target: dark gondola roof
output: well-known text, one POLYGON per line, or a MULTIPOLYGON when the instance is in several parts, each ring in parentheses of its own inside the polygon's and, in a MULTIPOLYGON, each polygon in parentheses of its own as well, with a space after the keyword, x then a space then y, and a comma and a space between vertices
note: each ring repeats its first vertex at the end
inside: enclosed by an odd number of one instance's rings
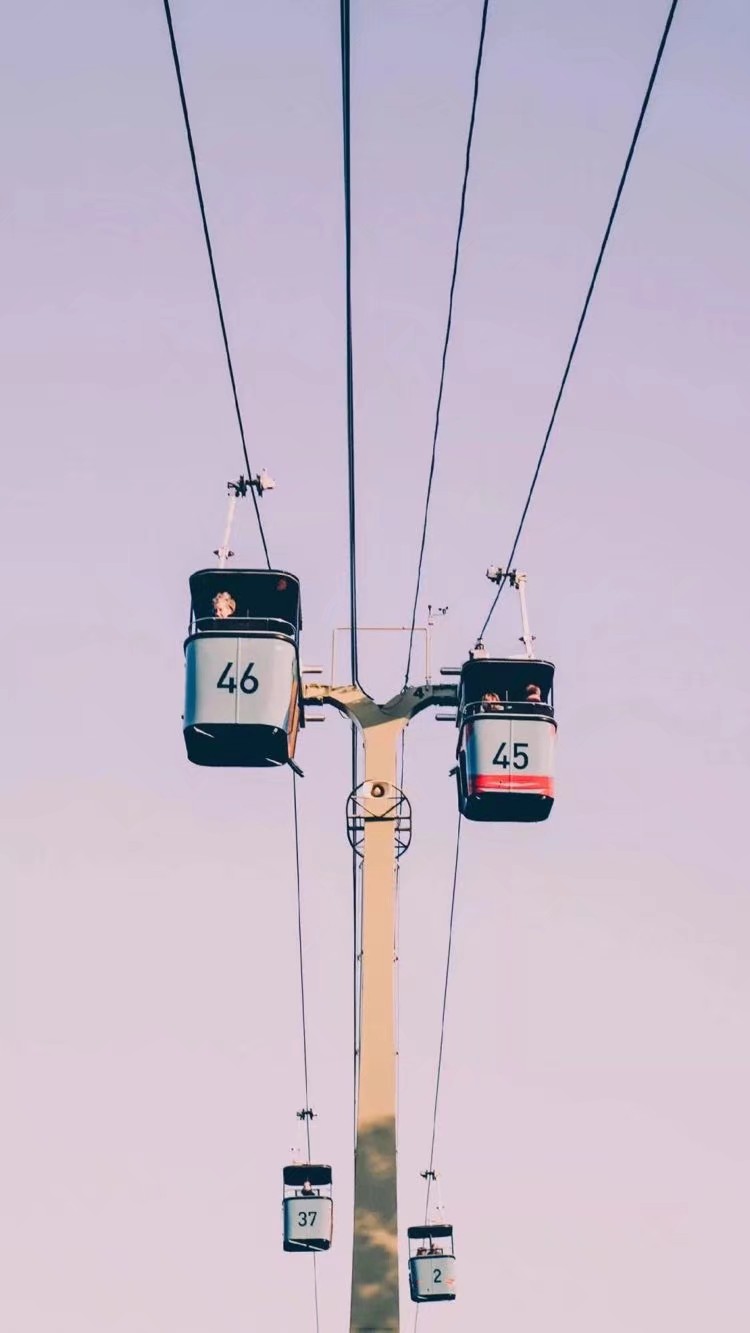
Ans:
POLYGON ((453 1227, 446 1224, 436 1224, 432 1225, 425 1225, 413 1226, 408 1228, 408 1237, 411 1239, 447 1238, 453 1236, 453 1227))
POLYGON ((296 1164, 283 1167, 283 1174, 284 1184, 291 1187, 303 1186, 306 1182, 313 1186, 327 1185, 332 1183, 332 1170, 329 1165, 311 1164, 296 1164))
POLYGON ((553 683, 555 669, 554 664, 546 660, 522 657, 512 658, 471 658, 462 665, 460 688, 466 696, 479 698, 483 692, 491 690, 493 685, 502 680, 504 687, 512 692, 520 691, 530 682, 538 684, 544 698, 548 695, 553 683))
POLYGON ((301 629, 302 625, 299 579, 294 575, 282 570, 223 568, 214 567, 197 571, 189 579, 194 618, 198 620, 214 616, 213 599, 220 592, 227 591, 236 603, 235 617, 251 619, 283 619, 301 629))

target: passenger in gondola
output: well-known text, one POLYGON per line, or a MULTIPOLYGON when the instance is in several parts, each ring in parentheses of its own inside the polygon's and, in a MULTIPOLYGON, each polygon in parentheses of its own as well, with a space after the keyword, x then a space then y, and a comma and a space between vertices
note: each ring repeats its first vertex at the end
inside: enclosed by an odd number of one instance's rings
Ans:
POLYGON ((482 695, 481 704, 481 712, 495 712, 502 711, 500 704, 500 696, 495 692, 487 692, 482 695))
POLYGON ((526 702, 531 703, 542 703, 541 691, 538 684, 528 683, 525 688, 526 702))
POLYGON ((226 619, 233 615, 236 609, 236 602, 229 592, 221 591, 214 596, 212 603, 215 618, 220 619, 226 619))

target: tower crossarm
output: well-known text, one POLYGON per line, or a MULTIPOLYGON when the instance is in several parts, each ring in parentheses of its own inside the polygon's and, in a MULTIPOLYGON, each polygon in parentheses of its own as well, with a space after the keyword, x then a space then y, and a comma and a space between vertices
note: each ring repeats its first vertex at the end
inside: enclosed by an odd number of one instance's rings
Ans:
POLYGON ((428 707, 455 707, 457 702, 457 685, 442 682, 417 686, 408 686, 384 704, 378 704, 357 685, 334 685, 317 682, 306 682, 303 686, 303 696, 305 704, 315 706, 332 706, 365 729, 371 727, 398 721, 406 722, 428 707))

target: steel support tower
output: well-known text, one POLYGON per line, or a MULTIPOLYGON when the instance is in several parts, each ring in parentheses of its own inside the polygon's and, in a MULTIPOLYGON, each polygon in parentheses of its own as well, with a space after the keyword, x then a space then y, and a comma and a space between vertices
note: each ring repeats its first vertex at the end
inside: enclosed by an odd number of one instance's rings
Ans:
POLYGON ((332 705, 356 724, 362 734, 364 749, 364 780, 348 800, 349 836, 363 858, 359 1078, 356 1125, 353 1256, 350 1333, 389 1333, 400 1328, 398 1244, 396 1124, 396 1034, 394 976, 397 859, 409 843, 410 817, 408 801, 397 785, 398 742, 406 726, 417 713, 432 706, 456 707, 456 686, 448 684, 410 686, 381 706, 357 686, 315 683, 304 685, 305 705, 332 705))

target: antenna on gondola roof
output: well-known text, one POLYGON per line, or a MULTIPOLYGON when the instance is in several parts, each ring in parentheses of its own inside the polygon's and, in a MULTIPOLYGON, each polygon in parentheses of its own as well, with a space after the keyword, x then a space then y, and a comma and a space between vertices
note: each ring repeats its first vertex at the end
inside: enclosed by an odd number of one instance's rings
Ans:
POLYGON ((228 559, 234 556, 234 551, 230 549, 229 543, 238 499, 243 498, 247 495, 249 489, 256 491, 261 500, 265 491, 275 489, 276 485, 275 481, 264 468, 254 477, 247 478, 241 475, 237 481, 228 481, 227 486, 229 500, 224 533, 220 547, 215 549, 213 553, 217 556, 220 568, 225 568, 228 559))
POLYGON ((527 573, 516 570, 505 570, 498 566, 490 566, 486 571, 486 576, 488 580, 498 585, 498 589, 501 589, 506 580, 512 587, 517 590, 519 594, 522 624, 522 634, 519 641, 524 645, 527 657, 531 659, 535 656, 534 649, 535 636, 531 633, 528 615, 526 596, 527 573))

